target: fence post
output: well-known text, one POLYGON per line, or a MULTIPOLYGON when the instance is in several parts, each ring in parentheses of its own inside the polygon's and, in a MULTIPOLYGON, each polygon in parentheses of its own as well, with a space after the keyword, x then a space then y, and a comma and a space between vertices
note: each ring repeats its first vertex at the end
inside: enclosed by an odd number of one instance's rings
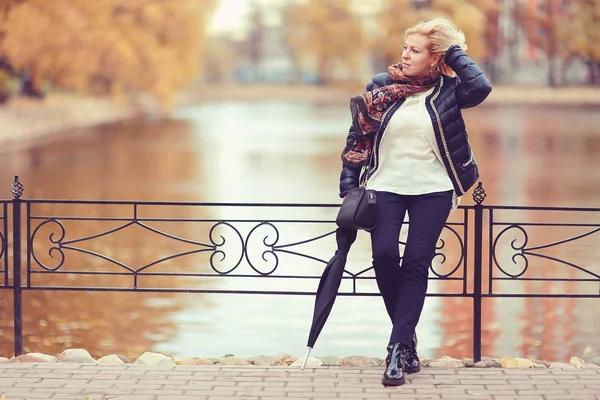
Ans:
POLYGON ((11 187, 11 192, 13 195, 13 199, 12 203, 13 207, 13 282, 14 326, 14 348, 15 356, 23 355, 23 340, 22 307, 21 269, 21 197, 24 188, 17 174, 11 187))
POLYGON ((477 362, 481 361, 481 345, 482 323, 481 319, 482 313, 482 276, 483 224, 483 204, 486 194, 480 181, 473 194, 473 198, 476 204, 474 208, 475 214, 475 225, 474 229, 475 233, 474 250, 474 282, 473 305, 474 309, 473 342, 473 361, 477 362))

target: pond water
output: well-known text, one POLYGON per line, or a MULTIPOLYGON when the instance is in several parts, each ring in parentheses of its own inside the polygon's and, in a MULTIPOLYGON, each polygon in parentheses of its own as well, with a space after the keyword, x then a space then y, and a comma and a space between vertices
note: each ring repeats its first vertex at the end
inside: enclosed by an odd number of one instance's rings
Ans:
MULTIPOLYGON (((225 102, 187 106, 176 111, 171 119, 146 119, 66 133, 25 146, 3 148, 0 160, 0 187, 4 187, 7 199, 14 174, 18 174, 25 187, 24 198, 209 202, 338 203, 339 156, 350 120, 346 106, 285 101, 225 102)), ((135 357, 145 350, 164 351, 180 358, 197 356, 216 357, 229 353, 244 357, 284 352, 303 356, 313 307, 313 296, 170 293, 124 293, 77 291, 27 291, 24 295, 25 346, 28 351, 55 353, 69 347, 85 347, 96 357, 115 352, 135 357)), ((600 207, 600 137, 598 108, 572 107, 552 108, 533 106, 484 106, 465 112, 471 142, 481 168, 481 179, 487 193, 485 204, 531 206, 600 207)), ((484 300, 484 355, 529 357, 550 360, 567 360, 571 355, 600 356, 600 299, 552 299, 496 298, 484 300)), ((377 297, 340 297, 313 353, 317 355, 363 355, 383 358, 390 328, 382 301, 377 297)), ((468 299, 429 297, 419 327, 420 351, 424 357, 450 356, 471 357, 472 302, 468 299)), ((106 238, 92 249, 130 265, 145 265, 164 256, 162 251, 185 252, 184 246, 134 226, 106 238)), ((150 217, 225 219, 298 218, 333 218, 333 210, 259 210, 251 208, 215 207, 208 209, 182 208, 147 212, 150 217)), ((260 289, 265 286, 281 290, 290 284, 302 290, 315 290, 316 282, 270 283, 249 276, 215 283, 209 279, 186 282, 193 287, 260 289)), ((597 235, 588 237, 585 244, 565 248, 556 254, 599 274, 597 235)), ((12 354, 12 293, 0 291, 0 353, 12 354)), ((65 215, 78 209, 86 215, 112 213, 91 205, 86 208, 41 204, 34 207, 38 215, 65 215)), ((361 234, 351 253, 348 268, 369 268, 369 237, 361 234)), ((206 243, 209 229, 192 223, 183 228, 165 225, 164 231, 206 243)), ((280 230, 289 240, 313 237, 329 230, 315 225, 280 230)), ((101 232, 100 225, 86 227, 64 224, 70 240, 101 232)), ((544 290, 567 290, 571 293, 589 293, 589 286, 549 283, 544 290)), ((331 256, 334 244, 330 237, 312 248, 323 260, 331 256)), ((324 264, 305 262, 311 274, 319 274, 324 264)), ((442 292, 448 288, 441 282, 431 282, 430 292, 442 292)), ((207 258, 186 260, 207 270, 207 258)), ((180 279, 169 278, 158 285, 180 285, 180 279)), ((74 277, 97 286, 100 278, 74 277)), ((88 258, 70 258, 68 269, 88 258)), ((288 261, 289 272, 303 260, 288 261)), ((501 282, 502 289, 523 283, 501 282)), ((474 204, 469 195, 464 197, 461 204, 474 204)), ((535 286, 519 286, 519 290, 535 290, 535 286)), ((239 228, 246 235, 252 224, 239 228)), ((562 263, 552 268, 560 274, 562 263)), ((43 262, 59 262, 46 256, 43 262)), ((592 290, 598 290, 598 282, 592 282, 592 290)), ((116 209, 115 214, 130 212, 116 209)))

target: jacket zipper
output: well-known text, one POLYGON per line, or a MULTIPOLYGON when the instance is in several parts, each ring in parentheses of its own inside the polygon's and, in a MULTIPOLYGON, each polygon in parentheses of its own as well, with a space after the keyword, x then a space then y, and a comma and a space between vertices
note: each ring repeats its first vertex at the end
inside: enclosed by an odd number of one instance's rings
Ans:
POLYGON ((430 100, 430 104, 435 114, 436 119, 440 133, 440 135, 444 147, 444 151, 453 174, 456 182, 462 194, 466 193, 460 181, 455 167, 450 155, 445 135, 439 114, 437 110, 434 105, 434 101, 436 100, 440 93, 443 86, 443 80, 441 80, 439 89, 435 94, 430 100))
MULTIPOLYGON (((379 135, 381 132, 385 124, 385 119, 388 113, 395 107, 398 102, 398 101, 393 102, 390 106, 384 113, 381 120, 381 125, 378 131, 374 137, 373 144, 374 160, 373 167, 378 164, 377 153, 376 148, 377 150, 377 144, 379 135)), ((369 172, 367 172, 365 183, 366 184, 370 178, 374 175, 376 171, 369 178, 369 172)), ((383 135, 382 137, 381 141, 382 139, 383 141, 383 135)))
POLYGON ((465 162, 461 164, 463 165, 461 166, 466 167, 473 162, 473 154, 471 151, 469 159, 465 162))

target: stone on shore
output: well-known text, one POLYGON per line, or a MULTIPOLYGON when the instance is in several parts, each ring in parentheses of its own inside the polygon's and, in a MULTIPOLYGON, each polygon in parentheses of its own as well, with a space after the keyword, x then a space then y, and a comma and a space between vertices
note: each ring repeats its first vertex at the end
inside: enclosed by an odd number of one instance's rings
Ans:
POLYGON ((385 366, 385 359, 377 357, 371 357, 371 361, 372 359, 376 364, 378 366, 385 366))
POLYGON ((581 367, 583 369, 600 369, 600 366, 595 364, 586 364, 581 367))
POLYGON ((278 360, 278 362, 274 365, 277 366, 289 366, 294 363, 297 359, 297 358, 289 354, 285 353, 280 353, 275 356, 278 360))
POLYGON ((242 358, 231 355, 227 355, 227 357, 219 358, 218 360, 220 365, 229 366, 239 366, 248 365, 249 363, 248 361, 242 358))
POLYGON ((528 359, 522 358, 504 358, 500 360, 501 368, 514 369, 531 368, 535 368, 536 364, 532 361, 528 359))
POLYGON ((587 361, 587 364, 594 364, 600 366, 600 357, 593 357, 587 361))
POLYGON ((119 356, 115 355, 107 355, 98 359, 97 362, 100 365, 124 365, 125 363, 119 356))
POLYGON ((9 360, 10 363, 47 363, 48 361, 44 358, 34 356, 26 354, 25 355, 21 355, 14 357, 9 360))
MULTIPOLYGON (((578 356, 572 356, 568 362, 550 362, 529 358, 510 357, 502 358, 481 357, 480 361, 475 364, 472 358, 465 358, 459 359, 448 356, 444 356, 438 359, 429 359, 421 358, 421 365, 427 368, 452 369, 469 367, 482 368, 498 368, 513 369, 544 368, 569 370, 576 369, 600 369, 600 357, 592 357, 586 361, 578 356)), ((194 357, 176 360, 170 355, 165 353, 146 351, 135 360, 134 364, 167 365, 201 365, 205 366, 216 365, 227 366, 288 367, 297 367, 303 364, 304 358, 298 358, 286 353, 280 353, 275 356, 261 355, 244 358, 238 357, 233 354, 226 354, 220 358, 200 357, 194 357)), ((0 363, 55 363, 59 362, 68 363, 81 363, 107 365, 115 365, 132 364, 126 356, 115 354, 105 355, 96 361, 86 349, 65 349, 57 357, 37 352, 29 353, 9 358, 0 357, 0 363)), ((376 368, 385 365, 385 360, 381 358, 367 357, 356 355, 344 357, 328 356, 309 357, 304 366, 311 368, 326 366, 369 368, 376 368)))
POLYGON ((337 362, 337 366, 348 367, 373 367, 378 366, 378 363, 374 361, 369 358, 361 356, 350 356, 348 357, 343 357, 337 362))
POLYGON ((316 358, 323 362, 323 366, 336 366, 338 362, 342 358, 335 356, 321 356, 316 358))
POLYGON ((256 356, 249 359, 248 358, 248 362, 254 365, 259 366, 274 366, 281 361, 275 357, 263 355, 259 355, 261 356, 256 356))
POLYGON ((199 357, 188 358, 190 359, 181 360, 176 362, 177 365, 214 365, 214 362, 208 359, 199 357))
MULTIPOLYGON (((306 367, 311 367, 309 368, 319 367, 323 366, 323 362, 317 358, 311 357, 309 357, 306 362, 305 368, 306 367)), ((289 366, 296 367, 296 366, 300 367, 302 366, 304 359, 305 358, 300 358, 296 360, 289 366)))
MULTIPOLYGON (((478 368, 502 368, 501 360, 499 358, 481 357, 481 361, 477 362, 473 365, 473 367, 478 368)), ((470 359, 465 362, 466 363, 471 360, 470 359)))
POLYGON ((123 355, 117 354, 117 358, 118 357, 126 364, 131 364, 131 362, 129 358, 123 355))
POLYGON ((281 361, 288 362, 292 363, 297 360, 297 358, 287 353, 280 353, 275 355, 275 358, 281 361))
POLYGON ((162 353, 146 352, 139 357, 135 360, 134 364, 162 365, 176 365, 173 359, 162 353))
POLYGON ((33 357, 40 358, 45 360, 45 362, 54 363, 58 363, 59 361, 57 357, 41 353, 27 353, 26 355, 32 356, 33 357))
POLYGON ((68 363, 96 363, 95 359, 91 357, 90 353, 84 349, 68 349, 59 354, 58 358, 61 362, 68 363))
POLYGON ((463 361, 448 356, 444 356, 439 359, 429 361, 427 366, 431 368, 449 369, 452 368, 465 368, 463 361))
POLYGON ((578 368, 573 365, 566 363, 558 362, 554 362, 556 363, 551 363, 548 368, 553 369, 575 369, 578 368))
POLYGON ((586 364, 584 360, 578 357, 571 357, 570 362, 570 364, 578 368, 580 368, 584 365, 586 364))
POLYGON ((474 361, 471 359, 463 359, 463 363, 465 367, 474 367, 474 361))
POLYGON ((488 368, 501 368, 500 359, 493 358, 487 357, 482 357, 481 361, 483 361, 488 368))

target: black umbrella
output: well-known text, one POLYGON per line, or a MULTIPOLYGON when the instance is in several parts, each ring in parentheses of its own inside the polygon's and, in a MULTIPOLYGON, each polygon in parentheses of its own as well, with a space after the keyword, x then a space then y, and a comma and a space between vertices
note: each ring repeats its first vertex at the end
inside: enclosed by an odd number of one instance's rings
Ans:
POLYGON ((307 344, 308 350, 301 369, 304 369, 308 357, 331 311, 335 301, 342 278, 349 250, 357 236, 357 231, 349 228, 337 228, 336 233, 337 249, 334 256, 329 261, 321 277, 316 296, 312 322, 307 344))

